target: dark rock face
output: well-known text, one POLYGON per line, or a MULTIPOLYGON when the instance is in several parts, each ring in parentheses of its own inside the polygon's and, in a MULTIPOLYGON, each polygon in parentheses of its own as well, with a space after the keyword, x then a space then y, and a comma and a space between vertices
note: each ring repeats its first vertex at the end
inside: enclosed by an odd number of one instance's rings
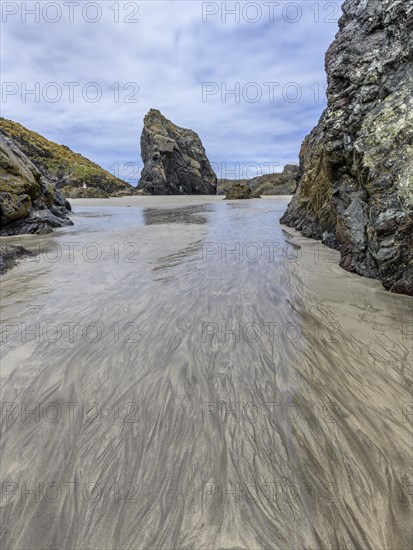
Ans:
POLYGON ((329 246, 341 250, 341 267, 358 274, 382 280, 385 287, 395 292, 413 295, 413 35, 413 0, 346 0, 343 5, 343 15, 339 21, 340 31, 326 54, 326 69, 328 77, 328 105, 318 124, 304 141, 300 154, 299 187, 281 222, 302 231, 304 236, 320 239, 329 246))
POLYGON ((14 235, 26 233, 48 233, 54 228, 73 224, 67 215, 71 208, 67 200, 57 191, 52 183, 43 177, 39 171, 19 149, 13 140, 0 133, 0 235, 14 235))
POLYGON ((141 139, 141 154, 144 166, 138 188, 145 189, 151 194, 156 195, 201 194, 216 194, 217 178, 209 162, 199 136, 191 130, 178 127, 166 118, 157 110, 151 109, 144 119, 144 127, 141 139))
POLYGON ((251 189, 248 183, 239 182, 235 183, 227 193, 225 198, 229 200, 245 199, 249 199, 253 198, 251 189))

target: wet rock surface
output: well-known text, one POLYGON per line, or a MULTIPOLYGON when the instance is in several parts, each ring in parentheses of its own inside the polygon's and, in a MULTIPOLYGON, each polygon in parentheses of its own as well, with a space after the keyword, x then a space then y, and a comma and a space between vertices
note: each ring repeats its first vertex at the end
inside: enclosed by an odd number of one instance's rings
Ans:
POLYGON ((326 69, 328 77, 328 105, 318 124, 304 141, 300 154, 299 187, 281 222, 302 231, 303 236, 320 239, 328 246, 338 249, 341 254, 341 266, 346 270, 381 280, 386 288, 395 292, 413 295, 413 75, 412 37, 413 2, 402 0, 386 1, 370 0, 363 2, 346 0, 343 5, 343 15, 339 21, 340 31, 326 54, 326 69))
POLYGON ((217 178, 211 166, 199 136, 193 130, 180 128, 167 119, 157 110, 151 109, 144 119, 144 127, 141 139, 141 153, 144 166, 139 184, 139 189, 146 189, 151 195, 208 194, 216 194, 217 178))
POLYGON ((15 235, 27 233, 48 233, 54 228, 73 224, 68 215, 71 208, 69 203, 55 188, 52 182, 43 177, 40 172, 22 152, 13 140, 0 133, 0 235, 15 235))

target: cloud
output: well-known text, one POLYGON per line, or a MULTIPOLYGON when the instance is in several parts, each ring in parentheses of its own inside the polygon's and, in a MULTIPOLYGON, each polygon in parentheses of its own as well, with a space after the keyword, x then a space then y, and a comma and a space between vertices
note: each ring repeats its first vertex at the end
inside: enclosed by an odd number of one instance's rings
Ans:
POLYGON ((15 120, 55 141, 65 144, 108 169, 129 162, 141 164, 139 141, 144 116, 151 107, 158 108, 176 124, 194 129, 201 137, 210 159, 218 165, 236 163, 279 163, 296 162, 301 141, 317 121, 324 107, 323 92, 325 84, 324 55, 336 32, 341 2, 329 2, 330 10, 325 10, 325 2, 192 2, 178 1, 114 2, 2 2, 2 40, 3 63, 2 116, 15 120), (23 14, 24 6, 39 10, 37 15, 23 14), (205 95, 207 82, 216 93, 205 95), (236 15, 229 13, 236 6, 240 6, 236 15), (52 23, 60 8, 61 18, 52 23), (99 21, 91 22, 98 13, 99 21))

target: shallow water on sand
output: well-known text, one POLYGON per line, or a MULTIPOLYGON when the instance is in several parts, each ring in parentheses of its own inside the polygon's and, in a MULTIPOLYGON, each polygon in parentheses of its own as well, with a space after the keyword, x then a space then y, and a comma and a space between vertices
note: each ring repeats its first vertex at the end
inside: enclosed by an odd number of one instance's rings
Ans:
POLYGON ((45 236, 11 238, 38 253, 2 277, 1 432, 2 548, 129 549, 407 549, 412 547, 413 480, 412 385, 413 299, 384 292, 380 284, 346 273, 337 266, 337 253, 278 224, 289 199, 281 198, 226 202, 220 197, 126 198, 118 200, 73 200, 75 225, 45 236))

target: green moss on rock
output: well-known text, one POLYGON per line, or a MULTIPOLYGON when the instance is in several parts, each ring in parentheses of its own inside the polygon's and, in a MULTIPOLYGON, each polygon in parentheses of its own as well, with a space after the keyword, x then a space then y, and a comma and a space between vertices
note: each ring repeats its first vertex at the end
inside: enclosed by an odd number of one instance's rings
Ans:
POLYGON ((55 227, 72 224, 67 215, 71 205, 55 190, 53 183, 42 176, 40 172, 24 154, 13 140, 0 132, 0 235, 12 235, 24 233, 43 233, 51 231, 55 227))
POLYGON ((21 151, 25 154, 44 176, 53 182, 59 190, 65 187, 82 187, 84 183, 89 187, 98 188, 109 195, 121 191, 131 192, 133 188, 126 182, 116 177, 80 154, 74 152, 66 146, 57 144, 13 121, 0 117, 0 132, 12 138, 18 145, 21 151))
POLYGON ((412 10, 409 2, 398 0, 392 2, 345 0, 339 24, 340 30, 326 55, 326 67, 328 78, 328 105, 315 128, 305 140, 301 150, 298 189, 280 222, 300 230, 304 236, 320 239, 327 245, 339 249, 341 256, 340 265, 346 270, 368 277, 380 279, 386 288, 392 291, 413 295, 413 57, 412 10))
POLYGON ((247 183, 239 182, 235 183, 227 193, 225 198, 228 200, 251 199, 252 197, 252 193, 251 189, 247 183))

